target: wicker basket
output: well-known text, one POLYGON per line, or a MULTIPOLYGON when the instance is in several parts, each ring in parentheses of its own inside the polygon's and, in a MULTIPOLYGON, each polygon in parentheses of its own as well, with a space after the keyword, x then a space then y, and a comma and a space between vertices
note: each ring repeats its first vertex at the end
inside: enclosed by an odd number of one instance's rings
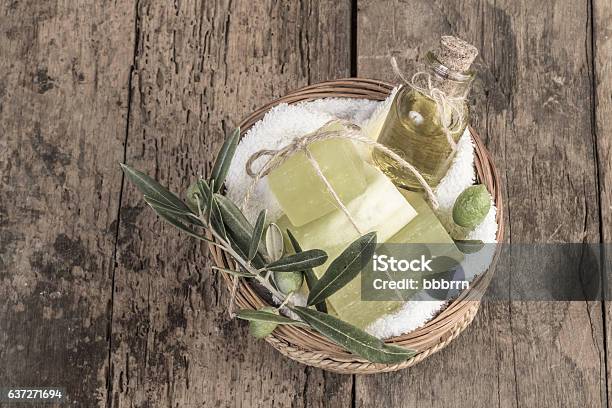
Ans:
MULTIPOLYGON (((420 328, 404 335, 388 339, 387 342, 419 351, 414 357, 401 363, 390 365, 371 363, 348 352, 312 330, 295 326, 280 326, 270 335, 266 339, 273 347, 286 356, 302 363, 338 373, 357 374, 388 372, 410 367, 445 347, 463 331, 473 320, 478 310, 480 297, 488 285, 495 263, 495 259, 488 271, 480 275, 462 295, 451 303, 433 319, 420 328)), ((258 109, 241 123, 241 130, 243 134, 272 107, 281 103, 293 103, 321 98, 334 97, 362 98, 376 100, 384 100, 390 93, 394 86, 384 82, 364 79, 350 78, 316 84, 299 89, 258 109)), ((497 220, 499 227, 497 234, 498 242, 503 239, 503 212, 501 192, 499 186, 499 177, 488 152, 473 129, 471 129, 475 145, 475 163, 479 181, 485 184, 494 198, 497 208, 497 220)), ((235 300, 238 307, 246 309, 258 309, 268 304, 246 283, 239 285, 235 300)), ((227 255, 215 247, 210 250, 217 266, 225 268, 236 268, 235 262, 227 255)), ((230 288, 231 278, 224 274, 225 282, 230 288)))

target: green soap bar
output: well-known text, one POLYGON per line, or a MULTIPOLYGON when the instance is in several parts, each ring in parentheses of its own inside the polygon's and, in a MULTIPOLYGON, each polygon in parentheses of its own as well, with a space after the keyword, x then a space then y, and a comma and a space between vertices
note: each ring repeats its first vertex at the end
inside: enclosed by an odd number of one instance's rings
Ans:
MULTIPOLYGON (((378 242, 384 242, 398 232, 417 215, 415 210, 386 176, 380 170, 366 163, 364 168, 368 185, 364 193, 347 204, 347 208, 363 234, 376 230, 378 242)), ((322 276, 331 262, 353 241, 361 235, 352 225, 342 210, 335 210, 326 215, 302 226, 293 226, 287 217, 283 217, 276 222, 282 230, 291 229, 303 249, 321 248, 328 253, 329 259, 326 264, 314 269, 316 276, 322 276)), ((361 302, 361 288, 359 276, 328 299, 329 310, 340 318, 360 328, 364 328, 380 317, 397 309, 402 303, 396 301, 382 302, 361 302)))
POLYGON ((429 206, 420 193, 415 192, 402 189, 400 190, 405 198, 415 209, 419 214, 396 234, 389 239, 386 243, 411 244, 435 244, 433 245, 427 245, 432 256, 448 256, 460 262, 463 260, 463 255, 438 219, 434 212, 429 206))
MULTIPOLYGON (((269 174, 267 178, 269 187, 292 224, 299 227, 331 212, 338 207, 323 181, 318 176, 313 166, 308 160, 304 152, 298 152, 291 156, 280 166, 269 174)), ((341 200, 345 205, 364 192, 366 185, 363 160, 350 140, 333 139, 311 143, 308 148, 317 162, 323 173, 341 200)))

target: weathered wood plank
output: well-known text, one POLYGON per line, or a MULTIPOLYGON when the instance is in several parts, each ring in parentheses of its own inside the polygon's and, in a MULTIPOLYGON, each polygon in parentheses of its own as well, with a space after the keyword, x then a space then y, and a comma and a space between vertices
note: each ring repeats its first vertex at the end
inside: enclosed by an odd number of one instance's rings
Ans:
MULTIPOLYGON (((601 239, 606 245, 607 266, 612 265, 611 257, 612 241, 612 105, 612 27, 610 23, 612 16, 612 6, 609 2, 596 0, 592 4, 593 63, 595 91, 594 108, 594 132, 593 137, 597 144, 599 192, 601 205, 600 221, 602 234, 601 239)), ((612 375, 611 371, 612 355, 609 348, 612 341, 612 307, 610 287, 610 277, 607 276, 608 281, 605 306, 606 320, 607 360, 607 380, 608 406, 612 406, 612 375)))
MULTIPOLYGON (((588 45, 590 41, 587 3, 561 2, 543 4, 528 1, 466 2, 459 1, 429 2, 424 1, 388 2, 359 0, 358 37, 358 75, 393 79, 386 56, 398 52, 406 70, 415 71, 419 57, 443 34, 456 34, 474 43, 481 51, 480 78, 474 88, 476 113, 473 122, 487 142, 502 172, 507 194, 507 222, 509 239, 514 242, 599 242, 598 203, 594 144, 591 135, 590 78, 588 45)), ((399 374, 358 377, 356 406, 464 406, 468 407, 513 406, 605 406, 605 377, 600 302, 485 304, 475 322, 451 347, 416 367, 399 374)), ((506 269, 498 269, 497 273, 512 273, 506 269)))
POLYGON ((0 191, 0 372, 0 385, 5 386, 46 386, 65 387, 72 405, 84 407, 104 406, 109 349, 108 328, 110 320, 111 275, 121 177, 115 164, 122 159, 126 127, 129 68, 132 57, 133 6, 130 1, 104 2, 86 0, 78 2, 40 1, 0 1, 0 191))
MULTIPOLYGON (((349 74, 349 3, 328 1, 281 2, 271 1, 186 1, 171 3, 141 0, 138 9, 137 27, 138 39, 132 90, 127 157, 128 163, 149 173, 176 191, 184 191, 197 174, 201 173, 218 149, 224 134, 230 131, 241 118, 260 105, 298 86, 320 80, 349 74)), ((243 323, 229 320, 226 311, 228 297, 221 281, 211 272, 208 259, 195 243, 155 218, 132 186, 126 184, 123 195, 115 283, 112 338, 112 406, 208 406, 215 407, 238 406, 345 406, 350 404, 352 377, 329 374, 297 364, 283 357, 263 342, 251 339, 243 323)))

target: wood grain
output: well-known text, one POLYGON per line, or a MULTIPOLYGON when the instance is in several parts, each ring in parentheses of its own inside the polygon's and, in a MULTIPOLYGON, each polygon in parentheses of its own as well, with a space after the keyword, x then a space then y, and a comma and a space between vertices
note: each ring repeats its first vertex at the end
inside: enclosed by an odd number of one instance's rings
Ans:
MULTIPOLYGON (((454 34, 469 40, 481 50, 478 81, 474 87, 474 124, 482 133, 502 172, 507 192, 508 239, 513 242, 599 242, 597 161, 591 127, 590 30, 590 19, 587 4, 556 2, 544 7, 535 2, 429 2, 423 1, 387 2, 359 0, 358 37, 358 75, 391 78, 387 55, 396 53, 408 72, 417 70, 420 56, 443 34, 454 34)), ((421 365, 395 376, 386 375, 358 378, 356 406, 464 406, 469 407, 510 406, 606 406, 603 328, 600 302, 503 303, 497 302, 484 305, 474 324, 450 347, 421 365)), ((500 269, 496 273, 512 273, 511 268, 500 269)))
MULTIPOLYGON (((593 23, 592 32, 593 40, 592 61, 594 88, 593 113, 594 125, 593 140, 597 147, 598 161, 597 173, 599 182, 599 192, 601 204, 600 220, 601 232, 601 240, 605 244, 607 266, 609 271, 612 263, 612 133, 612 28, 609 23, 612 16, 612 3, 604 1, 593 1, 591 10, 593 23)), ((607 391, 608 401, 612 401, 612 381, 611 376, 612 358, 609 347, 612 341, 612 293, 610 289, 610 277, 606 276, 606 295, 605 310, 607 357, 607 391)))
POLYGON ((0 1, 0 180, 0 386, 53 386, 66 388, 68 401, 79 406, 93 407, 105 399, 108 366, 111 281, 121 179, 115 165, 122 159, 127 107, 129 61, 133 48, 130 44, 133 16, 130 2, 100 2, 93 0, 76 3, 55 1, 0 1))
MULTIPOLYGON (((132 78, 127 163, 152 175, 175 191, 184 191, 197 174, 203 173, 224 137, 246 113, 292 89, 307 83, 349 74, 349 4, 329 1, 280 2, 212 1, 186 1, 172 4, 156 1, 139 1, 136 27, 137 45, 132 78)), ((126 184, 122 198, 112 325, 111 407, 144 406, 246 406, 348 406, 351 399, 352 378, 329 374, 300 365, 283 357, 266 344, 249 336, 245 324, 228 318, 226 311, 228 298, 225 288, 210 269, 208 260, 196 243, 155 218, 133 186, 126 184)))

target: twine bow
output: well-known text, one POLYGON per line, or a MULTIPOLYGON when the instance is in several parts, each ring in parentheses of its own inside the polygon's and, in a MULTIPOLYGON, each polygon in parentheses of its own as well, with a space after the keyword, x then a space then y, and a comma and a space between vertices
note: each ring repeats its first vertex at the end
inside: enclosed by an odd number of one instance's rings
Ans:
POLYGON ((391 63, 394 73, 408 86, 433 100, 435 103, 441 126, 449 144, 454 152, 457 145, 451 133, 460 131, 465 118, 463 108, 465 99, 461 97, 452 97, 442 90, 433 85, 430 73, 420 71, 416 73, 408 80, 400 69, 397 62, 396 58, 392 56, 391 63), (424 78, 424 81, 419 79, 420 77, 424 78))
POLYGON ((309 162, 314 169, 319 179, 324 183, 326 190, 330 193, 339 209, 343 212, 358 233, 363 234, 356 222, 351 215, 348 209, 342 202, 327 178, 326 178, 317 162, 308 148, 310 144, 318 141, 334 139, 345 139, 362 143, 380 151, 392 158, 403 168, 413 173, 425 191, 429 200, 434 208, 438 208, 438 202, 434 192, 417 169, 394 151, 362 134, 360 127, 344 120, 335 119, 328 122, 321 128, 316 131, 297 138, 287 145, 279 149, 262 149, 251 155, 245 166, 246 173, 254 179, 246 193, 243 203, 243 209, 248 202, 255 186, 261 179, 280 166, 291 156, 299 152, 304 152, 309 162), (255 161, 264 156, 270 157, 257 172, 253 171, 252 167, 255 161), (324 130, 329 124, 338 124, 342 125, 342 130, 324 130))

